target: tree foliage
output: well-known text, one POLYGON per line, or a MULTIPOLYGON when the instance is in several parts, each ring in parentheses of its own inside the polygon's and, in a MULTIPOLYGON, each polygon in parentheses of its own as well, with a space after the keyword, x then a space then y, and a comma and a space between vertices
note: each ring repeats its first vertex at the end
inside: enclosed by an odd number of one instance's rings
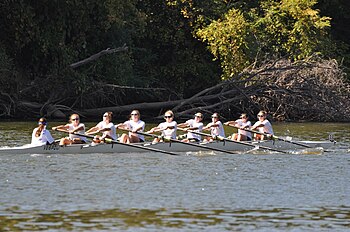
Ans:
MULTIPOLYGON (((332 3, 322 0, 276 0, 272 1, 222 0, 205 1, 201 0, 102 0, 69 1, 51 0, 28 1, 21 0, 5 0, 0 3, 0 105, 0 115, 18 115, 26 110, 17 111, 16 102, 30 101, 45 106, 50 105, 70 109, 86 109, 112 105, 116 106, 138 102, 161 101, 186 98, 225 79, 230 79, 250 64, 254 64, 278 57, 283 57, 298 60, 315 53, 340 60, 345 57, 344 64, 349 64, 349 32, 347 22, 349 10, 346 0, 337 0, 332 3), (122 47, 125 43, 129 51, 105 55, 87 64, 71 69, 70 64, 75 63, 109 48, 122 47), (331 39, 328 32, 332 33, 331 39)), ((39 114, 45 114, 45 110, 41 108, 39 114)))
POLYGON ((244 69, 249 63, 247 56, 250 52, 250 46, 252 45, 250 37, 251 33, 251 29, 249 24, 244 17, 241 11, 234 9, 232 9, 225 15, 223 20, 218 20, 212 23, 207 27, 198 31, 197 34, 203 41, 208 43, 210 50, 216 58, 221 60, 221 66, 224 71, 224 77, 227 78, 244 69))
POLYGON ((139 14, 132 1, 113 0, 103 1, 73 1, 45 0, 33 2, 20 0, 1 3, 1 28, 4 32, 0 38, 6 49, 6 54, 12 54, 17 67, 22 70, 28 81, 34 81, 51 77, 50 82, 54 87, 63 83, 72 84, 71 92, 78 94, 85 90, 87 86, 81 83, 93 77, 101 79, 118 81, 132 74, 125 75, 124 70, 131 69, 132 64, 130 56, 117 56, 99 60, 94 65, 80 69, 76 73, 72 70, 67 71, 68 65, 108 47, 120 46, 124 43, 132 44, 131 38, 137 34, 142 28, 141 19, 135 15, 139 14), (126 66, 117 68, 121 63, 126 66))
POLYGON ((155 0, 144 0, 138 2, 138 8, 145 14, 146 29, 144 34, 136 38, 137 48, 134 52, 137 53, 138 60, 136 69, 141 72, 140 77, 145 77, 151 80, 150 85, 155 85, 175 90, 181 96, 192 94, 195 89, 199 89, 211 85, 219 80, 220 71, 216 63, 211 62, 212 56, 205 50, 205 45, 196 40, 192 35, 192 30, 189 20, 183 17, 181 13, 182 5, 175 4, 173 1, 155 0))
POLYGON ((232 7, 228 12, 224 12, 220 19, 212 20, 209 25, 204 25, 197 32, 197 36, 203 41, 208 43, 209 50, 221 61, 221 66, 224 72, 223 78, 226 79, 239 72, 247 65, 257 60, 263 60, 269 57, 280 56, 287 57, 295 60, 302 59, 309 56, 314 53, 320 53, 328 56, 333 49, 327 36, 327 30, 330 25, 330 17, 319 16, 319 11, 313 8, 317 1, 303 0, 282 0, 280 1, 261 1, 259 7, 253 7, 248 10, 243 12, 241 9, 232 7))
MULTIPOLYGON (((339 62, 339 63, 343 64, 343 67, 348 74, 350 74, 350 23, 349 25, 350 17, 350 1, 346 0, 335 0, 331 1, 325 0, 319 0, 316 6, 320 9, 320 14, 324 16, 328 16, 332 18, 331 23, 331 29, 332 43, 337 44, 337 49, 333 55, 333 58, 336 58, 339 62)), ((350 79, 350 76, 347 77, 350 79)))

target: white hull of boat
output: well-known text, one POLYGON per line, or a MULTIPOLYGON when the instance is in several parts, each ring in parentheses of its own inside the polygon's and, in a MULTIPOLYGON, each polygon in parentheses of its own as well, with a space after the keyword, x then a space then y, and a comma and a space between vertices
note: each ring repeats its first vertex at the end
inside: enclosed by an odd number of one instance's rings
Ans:
MULTIPOLYGON (((128 146, 121 144, 100 144, 94 145, 88 144, 78 145, 60 146, 56 144, 48 145, 36 146, 26 145, 18 147, 4 147, 0 148, 0 154, 78 154, 101 153, 128 153, 149 152, 153 152, 141 148, 128 146)), ((229 142, 220 142, 222 141, 207 143, 200 143, 203 145, 207 146, 209 151, 211 148, 215 148, 230 151, 244 152, 256 148, 267 147, 279 150, 295 150, 306 149, 303 146, 279 140, 277 141, 255 141, 247 143, 248 145, 229 142)), ((147 143, 139 143, 133 144, 141 147, 150 148, 172 152, 188 152, 205 151, 206 149, 181 143, 172 142, 170 143, 159 143, 155 144, 147 143)), ((306 145, 312 148, 316 148, 320 147, 324 149, 328 149, 335 144, 335 142, 329 141, 297 141, 297 143, 306 145)))

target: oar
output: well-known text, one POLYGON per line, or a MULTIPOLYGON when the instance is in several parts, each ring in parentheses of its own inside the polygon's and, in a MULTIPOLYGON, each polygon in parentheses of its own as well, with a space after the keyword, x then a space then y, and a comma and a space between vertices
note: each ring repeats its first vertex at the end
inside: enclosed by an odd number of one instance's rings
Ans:
POLYGON ((252 133, 260 134, 268 137, 270 136, 274 139, 275 139, 286 142, 297 145, 303 147, 307 148, 311 148, 313 147, 305 144, 304 144, 288 140, 284 139, 274 135, 263 133, 265 132, 260 132, 258 131, 245 128, 238 128, 252 133))
POLYGON ((234 154, 239 154, 239 153, 226 150, 218 148, 214 148, 199 144, 191 143, 184 142, 176 139, 168 138, 152 134, 141 132, 138 131, 134 132, 130 130, 124 129, 119 128, 119 129, 127 131, 134 133, 135 133, 146 136, 150 136, 154 138, 163 138, 164 140, 174 142, 183 144, 196 147, 203 148, 203 149, 217 151, 225 153, 234 154))
MULTIPOLYGON (((143 145, 130 144, 122 143, 118 141, 112 139, 106 138, 105 137, 105 141, 116 144, 118 144, 135 148, 138 148, 150 151, 162 153, 172 155, 179 155, 179 154, 171 152, 158 149, 147 147, 141 146, 143 145)), ((84 137, 93 139, 95 137, 91 135, 82 134, 78 133, 72 133, 79 136, 83 136, 84 137)), ((65 132, 65 133, 69 133, 68 131, 59 129, 55 129, 58 131, 65 132)))
MULTIPOLYGON (((191 132, 199 135, 211 137, 214 139, 222 141, 225 141, 239 144, 248 146, 257 148, 261 148, 267 150, 283 153, 285 153, 287 154, 288 152, 272 148, 264 146, 250 144, 245 142, 232 140, 225 138, 221 136, 214 136, 214 137, 210 134, 199 132, 191 130, 188 130, 191 132)), ((185 129, 179 128, 178 128, 179 130, 186 131, 185 129)))

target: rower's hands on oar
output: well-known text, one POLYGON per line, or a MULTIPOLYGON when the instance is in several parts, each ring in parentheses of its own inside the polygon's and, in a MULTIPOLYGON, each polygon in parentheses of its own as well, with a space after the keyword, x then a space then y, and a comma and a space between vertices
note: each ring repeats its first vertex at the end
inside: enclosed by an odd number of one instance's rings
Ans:
POLYGON ((120 123, 116 125, 115 126, 116 129, 125 130, 127 129, 123 123, 120 123))
POLYGON ((52 127, 52 130, 56 131, 63 132, 67 133, 69 131, 67 129, 58 127, 52 127))
POLYGON ((96 134, 102 131, 98 130, 96 131, 89 131, 84 134, 89 135, 91 135, 96 134))
POLYGON ((225 140, 225 138, 221 136, 213 135, 212 137, 214 140, 223 141, 225 140))
POLYGON ((233 123, 229 121, 230 122, 225 122, 224 125, 234 127, 236 123, 233 123))
POLYGON ((153 128, 149 130, 144 132, 144 133, 149 134, 151 134, 155 132, 155 128, 153 128))
POLYGON ((231 127, 238 128, 236 129, 241 129, 239 126, 238 127, 236 122, 232 123, 234 122, 225 122, 224 125, 231 127))

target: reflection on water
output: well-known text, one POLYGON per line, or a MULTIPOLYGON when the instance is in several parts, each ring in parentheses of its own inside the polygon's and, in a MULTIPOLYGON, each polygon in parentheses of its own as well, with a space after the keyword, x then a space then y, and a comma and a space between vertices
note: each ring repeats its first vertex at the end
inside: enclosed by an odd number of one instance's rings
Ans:
POLYGON ((158 209, 154 210, 146 209, 116 209, 83 211, 83 210, 69 212, 59 211, 46 212, 38 211, 22 211, 18 208, 14 208, 6 209, 0 216, 0 231, 13 231, 24 230, 28 231, 43 230, 109 230, 113 229, 124 230, 132 230, 136 228, 141 228, 153 230, 157 229, 165 230, 178 228, 187 230, 195 228, 198 230, 243 230, 266 229, 271 231, 275 229, 282 230, 286 230, 291 229, 300 231, 313 229, 319 231, 335 230, 336 231, 350 229, 350 208, 346 207, 337 207, 333 208, 314 208, 296 209, 282 208, 260 209, 245 209, 233 210, 227 209, 187 211, 183 209, 158 209))
MULTIPOLYGON (((326 139, 329 132, 333 132, 340 145, 328 152, 307 149, 291 154, 254 153, 238 155, 226 155, 213 152, 193 153, 180 156, 171 156, 157 153, 123 154, 100 154, 34 155, 0 155, 0 231, 108 231, 284 231, 350 231, 350 225, 350 155, 349 149, 350 137, 350 124, 275 124, 276 134, 305 139, 326 139)), ((32 128, 36 124, 20 123, 0 123, 0 145, 21 145, 29 142, 32 128)))

